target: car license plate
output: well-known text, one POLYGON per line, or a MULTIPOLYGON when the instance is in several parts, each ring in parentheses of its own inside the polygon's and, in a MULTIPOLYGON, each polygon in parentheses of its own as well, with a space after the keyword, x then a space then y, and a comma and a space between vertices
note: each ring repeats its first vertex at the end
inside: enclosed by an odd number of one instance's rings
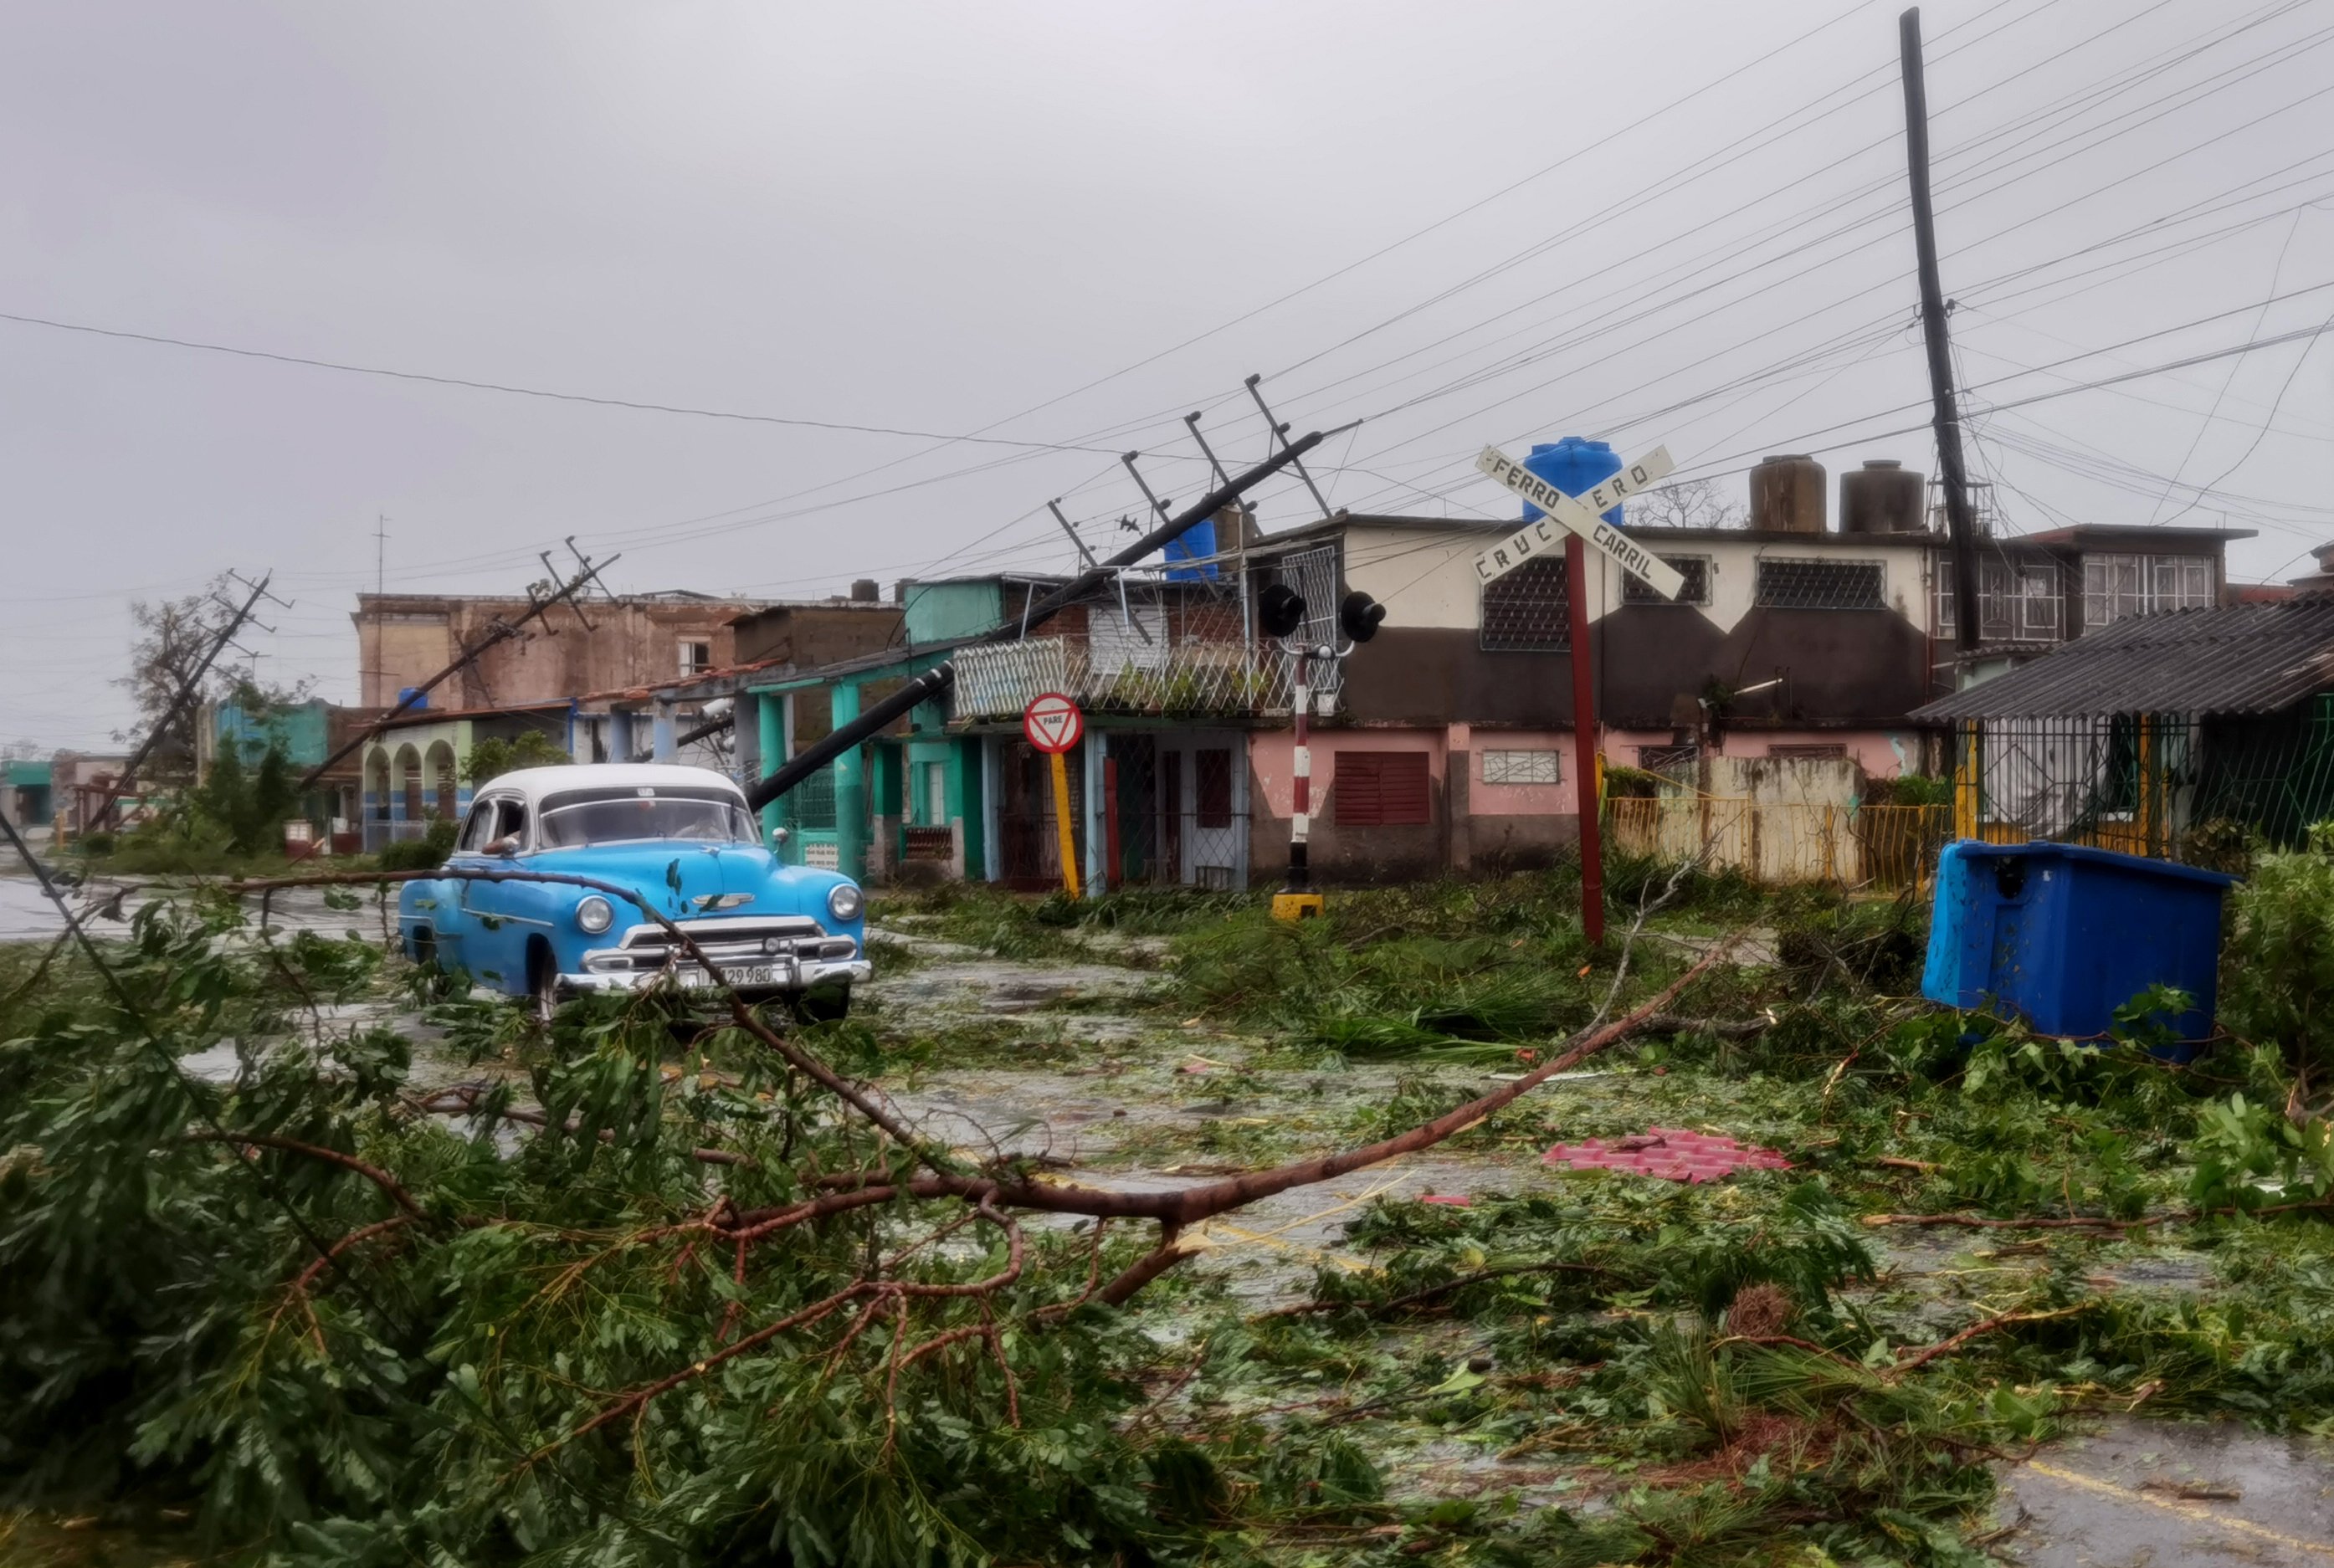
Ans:
MULTIPOLYGON (((721 976, 732 987, 748 987, 780 986, 791 983, 790 967, 768 965, 725 966, 721 976)), ((710 988, 714 982, 702 968, 692 967, 680 970, 680 980, 684 988, 710 988)))

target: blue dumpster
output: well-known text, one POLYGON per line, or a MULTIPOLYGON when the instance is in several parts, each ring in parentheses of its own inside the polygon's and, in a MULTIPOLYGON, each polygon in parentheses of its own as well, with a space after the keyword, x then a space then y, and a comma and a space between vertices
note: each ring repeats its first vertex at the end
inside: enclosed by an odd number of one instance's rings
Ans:
POLYGON ((2210 1034, 2214 1010, 2223 894, 2234 879, 2220 873, 2095 849, 2049 842, 1998 845, 1966 840, 1948 845, 1941 855, 1922 994, 1929 1000, 1964 1009, 1988 1008, 2025 1019, 2036 1032, 2082 1038, 2107 1033, 2116 1009, 2153 985, 2177 987, 2197 999, 2193 1011, 2165 1020, 2179 1040, 2196 1043, 2210 1034))

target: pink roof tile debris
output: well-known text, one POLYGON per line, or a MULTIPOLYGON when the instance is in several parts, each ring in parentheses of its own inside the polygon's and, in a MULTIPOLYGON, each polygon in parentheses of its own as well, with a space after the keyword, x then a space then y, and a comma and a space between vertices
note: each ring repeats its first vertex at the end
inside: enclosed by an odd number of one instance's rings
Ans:
POLYGON ((1747 1145, 1728 1137, 1654 1127, 1645 1133, 1610 1140, 1591 1138, 1576 1144, 1558 1144, 1542 1157, 1545 1164, 1579 1169, 1602 1169, 1696 1184, 1718 1179, 1741 1169, 1789 1169, 1791 1164, 1777 1150, 1747 1145))

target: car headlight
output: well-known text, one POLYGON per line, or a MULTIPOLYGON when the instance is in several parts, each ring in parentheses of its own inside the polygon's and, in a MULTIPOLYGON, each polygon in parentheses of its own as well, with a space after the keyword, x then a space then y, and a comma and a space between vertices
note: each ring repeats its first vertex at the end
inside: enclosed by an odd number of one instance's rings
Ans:
POLYGON ((586 933, 596 935, 607 931, 612 923, 613 916, 612 907, 606 899, 597 895, 590 895, 580 900, 575 907, 574 915, 578 926, 586 933))
POLYGON ((831 890, 827 901, 831 915, 839 921, 849 922, 858 919, 863 910, 863 898, 860 889, 855 885, 846 882, 838 884, 831 890))

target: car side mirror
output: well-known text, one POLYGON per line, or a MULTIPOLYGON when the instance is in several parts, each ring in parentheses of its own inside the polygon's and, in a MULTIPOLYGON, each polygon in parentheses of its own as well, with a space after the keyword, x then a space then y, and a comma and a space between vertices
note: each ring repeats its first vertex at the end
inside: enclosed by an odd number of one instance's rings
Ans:
POLYGON ((518 835, 513 834, 494 841, 486 846, 484 852, 487 855, 501 858, 511 858, 516 855, 521 846, 521 841, 518 835))

